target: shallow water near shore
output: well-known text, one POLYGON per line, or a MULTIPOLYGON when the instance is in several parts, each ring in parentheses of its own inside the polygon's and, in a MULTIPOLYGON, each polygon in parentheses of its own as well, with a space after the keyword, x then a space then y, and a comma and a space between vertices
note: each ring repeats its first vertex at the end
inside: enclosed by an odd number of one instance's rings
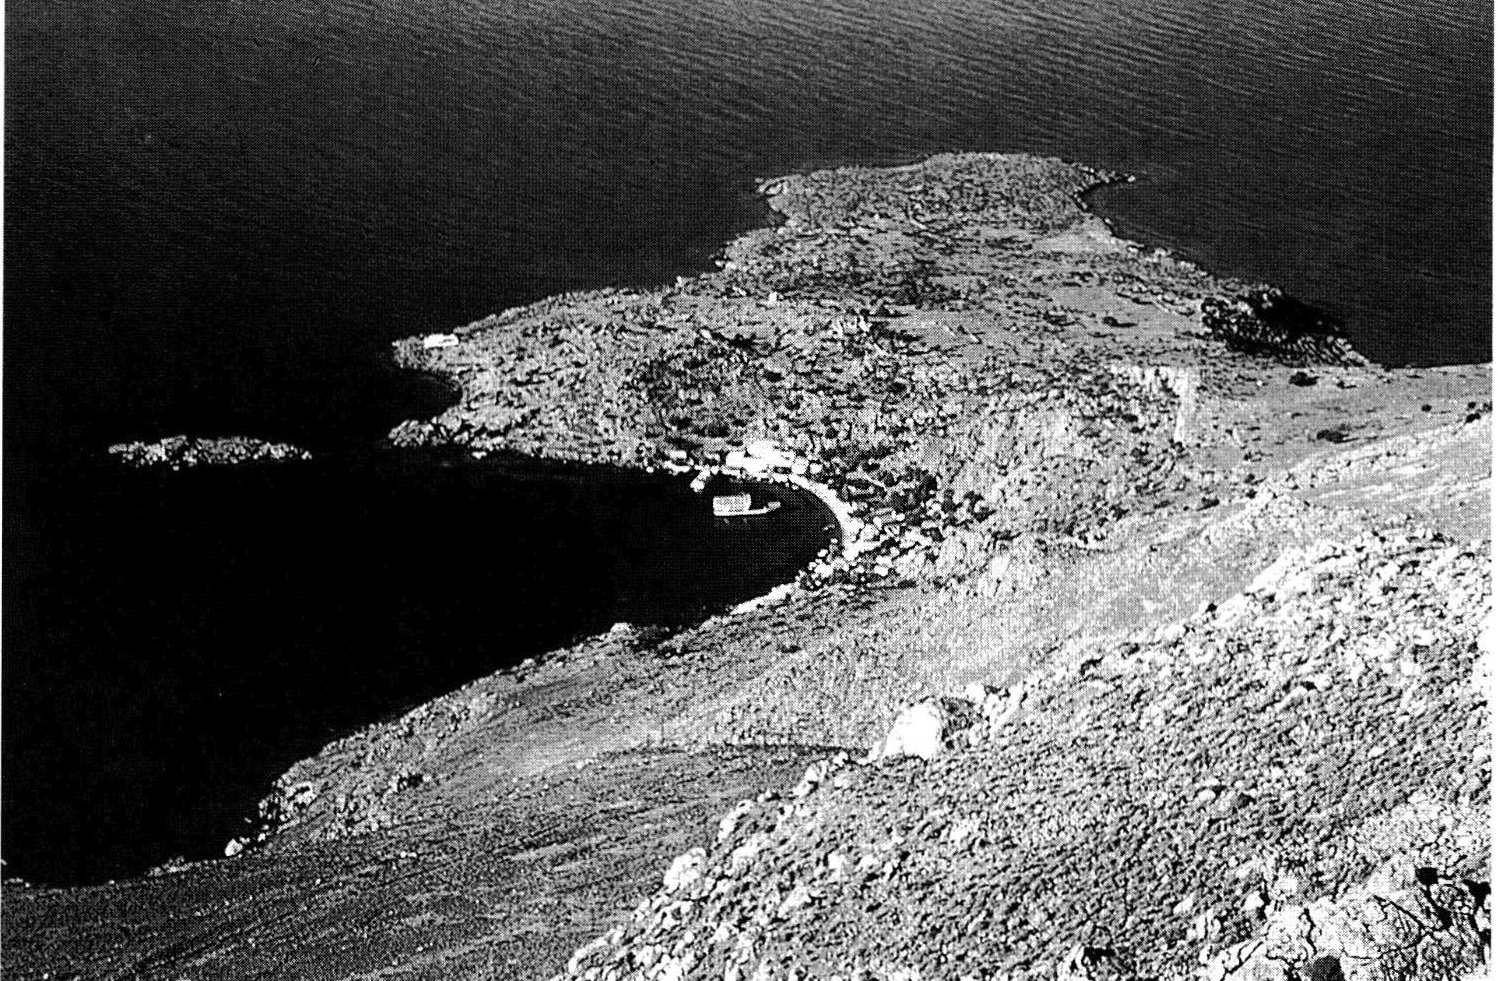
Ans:
POLYGON ((731 523, 712 517, 710 495, 693 494, 683 478, 432 452, 403 452, 327 461, 176 473, 121 471, 52 498, 40 519, 67 531, 41 539, 22 570, 7 624, 4 765, 6 873, 45 883, 93 882, 143 871, 176 855, 212 857, 237 833, 280 771, 330 740, 481 676, 622 621, 661 627, 690 623, 793 577, 830 538, 829 516, 813 498, 784 487, 754 487, 756 499, 782 502, 773 515, 731 523))

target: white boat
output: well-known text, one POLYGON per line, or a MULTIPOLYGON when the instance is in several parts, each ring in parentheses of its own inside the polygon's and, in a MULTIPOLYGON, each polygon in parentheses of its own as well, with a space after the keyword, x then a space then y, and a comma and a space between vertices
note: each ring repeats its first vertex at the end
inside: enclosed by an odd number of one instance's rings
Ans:
POLYGON ((713 513, 715 517, 727 518, 732 517, 750 517, 768 514, 780 508, 782 502, 771 500, 758 507, 754 507, 751 495, 746 493, 727 495, 716 495, 713 499, 713 513))

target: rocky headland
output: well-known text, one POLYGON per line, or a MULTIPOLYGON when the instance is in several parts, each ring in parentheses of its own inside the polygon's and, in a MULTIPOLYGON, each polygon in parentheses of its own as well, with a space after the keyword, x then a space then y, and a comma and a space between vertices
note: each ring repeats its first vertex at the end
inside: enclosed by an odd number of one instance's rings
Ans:
POLYGON ((766 978, 1463 978, 1483 975, 1489 950, 1490 367, 1387 370, 1364 361, 1325 317, 1266 286, 1225 281, 1169 254, 1117 239, 1081 197, 1113 176, 1063 161, 963 154, 893 169, 850 168, 775 179, 761 188, 781 221, 728 244, 716 270, 662 288, 571 293, 396 347, 401 363, 452 378, 462 395, 442 416, 401 424, 390 441, 677 470, 705 486, 720 472, 796 483, 824 498, 843 531, 796 584, 674 635, 625 625, 335 742, 283 775, 229 860, 169 867, 144 880, 72 891, 5 885, 5 973, 20 976, 766 978))

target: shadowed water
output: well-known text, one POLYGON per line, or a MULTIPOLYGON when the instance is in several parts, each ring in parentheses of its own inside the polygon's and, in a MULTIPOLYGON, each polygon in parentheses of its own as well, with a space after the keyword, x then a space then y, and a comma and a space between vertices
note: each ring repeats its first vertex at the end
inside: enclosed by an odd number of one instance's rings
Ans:
POLYGON ((434 453, 406 452, 225 471, 115 472, 50 496, 42 517, 57 533, 38 536, 19 570, 5 638, 4 838, 6 873, 48 883, 91 882, 140 872, 175 855, 213 857, 245 824, 276 775, 333 739, 484 675, 621 621, 665 627, 684 625, 792 578, 830 538, 830 517, 814 498, 775 487, 755 488, 756 499, 783 502, 768 518, 723 520, 680 478, 434 453))

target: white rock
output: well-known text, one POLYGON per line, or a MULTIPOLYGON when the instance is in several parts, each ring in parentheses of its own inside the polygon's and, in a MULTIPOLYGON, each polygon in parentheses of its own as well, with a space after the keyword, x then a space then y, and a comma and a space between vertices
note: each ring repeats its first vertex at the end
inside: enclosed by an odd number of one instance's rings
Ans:
POLYGON ((975 682, 971 682, 966 685, 963 690, 963 698, 968 701, 978 706, 982 706, 990 693, 991 690, 985 685, 975 682))
POLYGON ((1266 595, 1273 594, 1288 572, 1293 559, 1292 554, 1288 552, 1281 554, 1273 563, 1259 573, 1245 591, 1249 594, 1266 595))
POLYGON ((826 777, 830 768, 828 760, 820 760, 808 767, 802 779, 792 791, 792 795, 797 798, 803 798, 812 792, 826 777))
POLYGON ((1330 690, 1333 686, 1334 682, 1331 676, 1325 672, 1316 672, 1307 676, 1304 680, 1320 692, 1324 692, 1330 690))
POLYGON ((1217 606, 1216 615, 1219 623, 1225 625, 1230 624, 1243 615, 1249 609, 1250 601, 1246 594, 1240 593, 1233 596, 1217 606))
POLYGON ((959 819, 951 825, 946 835, 954 845, 960 845, 969 838, 977 834, 982 826, 980 817, 970 815, 959 819))
POLYGON ((719 822, 717 841, 722 842, 732 835, 741 819, 755 807, 754 802, 749 800, 741 800, 731 812, 723 817, 719 822))
POLYGON ((1492 684, 1495 655, 1491 648, 1484 648, 1480 639, 1479 644, 1479 653, 1473 665, 1472 673, 1469 682, 1474 693, 1482 700, 1486 700, 1492 684))
POLYGON ((1160 627, 1155 633, 1155 638, 1158 642, 1168 645, 1177 643, 1185 636, 1186 628, 1184 624, 1177 622, 1160 627))
POLYGON ((991 692, 982 705, 983 716, 991 729, 997 729, 1011 720, 1019 710, 1025 698, 1025 690, 1021 687, 1016 687, 1006 692, 991 692))
POLYGON ((456 346, 459 342, 457 335, 447 333, 432 333, 424 336, 422 340, 423 349, 442 348, 456 346))
POLYGON ((735 848, 730 854, 730 868, 733 875, 741 872, 755 861, 759 852, 765 843, 764 836, 757 834, 735 848))
POLYGON ((647 976, 652 981, 682 981, 686 977, 687 971, 683 963, 674 957, 668 956, 657 963, 647 976))
POLYGON ((1365 885, 1366 891, 1372 896, 1386 900, 1399 896, 1407 884, 1395 870, 1391 863, 1387 863, 1374 872, 1365 885))
POLYGON ((1188 929, 1186 938, 1188 942, 1201 941, 1206 940, 1215 933, 1216 918, 1209 909, 1193 919, 1188 929))
POLYGON ((668 869, 663 878, 663 886, 667 892, 674 892, 689 886, 701 878, 703 868, 706 862, 706 854, 704 848, 696 847, 677 857, 668 869))
POLYGON ((882 743, 874 749, 875 758, 891 758, 905 756, 914 756, 929 760, 940 754, 943 747, 943 735, 947 720, 946 712, 935 703, 927 701, 910 707, 903 711, 893 724, 882 743))
POLYGON ((777 916, 783 918, 811 902, 813 897, 807 885, 802 884, 796 886, 782 902, 777 910, 777 916))
POLYGON ((995 556, 989 563, 986 570, 986 577, 993 582, 998 582, 1004 579, 1012 565, 1013 559, 1010 552, 1004 551, 995 556))
POLYGON ((224 849, 224 857, 231 858, 236 856, 244 850, 246 843, 246 839, 238 838, 229 840, 224 849))
POLYGON ((1498 623, 1490 613, 1484 620, 1483 625, 1478 637, 1477 646, 1482 653, 1490 656, 1498 652, 1498 623))

